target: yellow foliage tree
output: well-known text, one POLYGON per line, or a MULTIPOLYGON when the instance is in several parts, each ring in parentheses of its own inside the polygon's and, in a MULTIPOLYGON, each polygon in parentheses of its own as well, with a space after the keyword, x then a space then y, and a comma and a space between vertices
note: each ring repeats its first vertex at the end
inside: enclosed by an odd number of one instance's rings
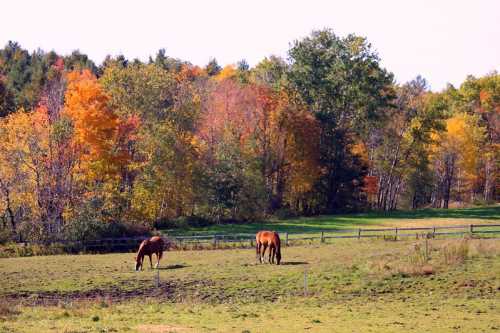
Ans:
POLYGON ((237 75, 237 71, 234 65, 227 65, 215 76, 215 80, 221 82, 219 81, 224 81, 224 80, 233 78, 237 75))
POLYGON ((465 113, 458 113, 446 120, 446 131, 433 134, 434 143, 431 146, 431 159, 434 163, 435 170, 438 176, 438 182, 442 195, 443 206, 447 208, 451 190, 453 185, 456 185, 457 194, 459 198, 462 193, 471 191, 473 185, 476 180, 482 145, 485 139, 486 131, 479 123, 479 116, 465 113))
POLYGON ((64 114, 70 118, 73 124, 74 130, 74 142, 81 152, 81 157, 84 170, 88 168, 92 171, 92 176, 97 177, 114 173, 117 169, 119 160, 114 152, 114 148, 118 133, 118 129, 120 125, 120 120, 109 106, 109 96, 106 94, 94 75, 88 69, 81 72, 74 72, 68 73, 67 78, 68 84, 65 99, 65 105, 64 114))

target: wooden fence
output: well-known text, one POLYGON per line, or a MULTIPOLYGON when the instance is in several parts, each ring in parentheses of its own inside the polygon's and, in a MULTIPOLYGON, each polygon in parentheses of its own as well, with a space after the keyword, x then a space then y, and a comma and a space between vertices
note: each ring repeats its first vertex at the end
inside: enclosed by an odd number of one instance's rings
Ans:
MULTIPOLYGON (((323 243, 330 239, 347 239, 380 238, 394 240, 411 237, 420 238, 434 238, 440 236, 451 237, 465 235, 486 236, 500 233, 500 224, 471 224, 465 225, 422 227, 398 228, 360 228, 322 231, 308 234, 280 232, 282 243, 287 246, 306 241, 312 242, 316 241, 323 243)), ((243 247, 254 246, 255 234, 232 234, 228 235, 214 234, 212 235, 174 236, 164 235, 170 242, 169 246, 178 249, 213 249, 231 247, 243 247)), ((51 245, 63 247, 67 252, 114 252, 133 251, 137 249, 138 244, 148 236, 136 237, 110 238, 96 240, 84 240, 78 241, 66 240, 54 241, 51 245)))

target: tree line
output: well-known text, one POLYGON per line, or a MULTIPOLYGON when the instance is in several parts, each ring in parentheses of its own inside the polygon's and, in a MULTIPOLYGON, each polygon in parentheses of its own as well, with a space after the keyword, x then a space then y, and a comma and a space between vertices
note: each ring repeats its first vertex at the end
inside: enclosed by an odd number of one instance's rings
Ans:
POLYGON ((466 203, 493 202, 498 200, 500 76, 495 72, 480 78, 470 76, 457 88, 450 85, 441 92, 431 92, 425 79, 419 76, 410 82, 397 84, 391 73, 381 66, 379 57, 365 38, 353 35, 342 37, 325 28, 291 44, 287 60, 272 55, 251 68, 245 60, 222 68, 213 58, 204 68, 170 57, 162 50, 145 62, 108 56, 100 66, 78 51, 66 56, 40 50, 30 53, 15 42, 9 42, 0 52, 0 221, 4 236, 43 240, 60 237, 81 239, 107 234, 142 232, 153 227, 171 227, 181 223, 199 224, 257 220, 273 215, 282 217, 358 211, 429 207, 448 208, 451 202, 466 203))

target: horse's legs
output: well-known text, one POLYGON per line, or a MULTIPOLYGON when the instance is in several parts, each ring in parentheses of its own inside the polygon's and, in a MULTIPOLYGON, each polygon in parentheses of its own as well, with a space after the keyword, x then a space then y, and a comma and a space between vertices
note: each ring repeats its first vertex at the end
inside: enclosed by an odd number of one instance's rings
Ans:
POLYGON ((269 246, 269 261, 268 261, 270 265, 273 261, 274 255, 274 247, 271 243, 269 246))
POLYGON ((150 264, 151 270, 153 268, 152 261, 152 253, 148 255, 150 260, 150 264))
POLYGON ((257 240, 256 245, 256 255, 257 259, 261 264, 262 262, 260 252, 260 250, 261 246, 259 242, 257 240))
POLYGON ((267 243, 265 243, 261 245, 262 249, 261 256, 261 263, 264 262, 265 262, 264 258, 267 247, 268 246, 267 243))
POLYGON ((275 261, 275 257, 276 249, 274 245, 273 244, 270 248, 271 252, 270 250, 270 263, 273 263, 273 265, 275 261))
POLYGON ((157 262, 155 266, 156 270, 159 266, 159 262, 160 263, 161 256, 160 252, 156 252, 157 260, 157 262))

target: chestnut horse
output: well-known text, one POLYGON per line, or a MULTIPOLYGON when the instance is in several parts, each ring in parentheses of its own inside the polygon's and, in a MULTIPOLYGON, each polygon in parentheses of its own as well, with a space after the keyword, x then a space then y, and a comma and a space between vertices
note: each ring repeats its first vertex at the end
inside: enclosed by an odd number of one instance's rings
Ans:
POLYGON ((154 236, 149 239, 146 239, 140 244, 139 249, 135 258, 136 262, 135 269, 137 271, 142 269, 144 258, 145 255, 149 256, 151 269, 153 268, 152 261, 152 254, 156 254, 157 258, 157 262, 154 268, 158 268, 160 260, 162 256, 164 248, 164 240, 158 236, 154 236))
POLYGON ((273 231, 261 231, 256 234, 256 254, 260 263, 264 262, 264 256, 267 248, 269 247, 269 263, 275 263, 275 256, 276 258, 276 264, 279 265, 281 260, 281 250, 279 234, 273 231))

